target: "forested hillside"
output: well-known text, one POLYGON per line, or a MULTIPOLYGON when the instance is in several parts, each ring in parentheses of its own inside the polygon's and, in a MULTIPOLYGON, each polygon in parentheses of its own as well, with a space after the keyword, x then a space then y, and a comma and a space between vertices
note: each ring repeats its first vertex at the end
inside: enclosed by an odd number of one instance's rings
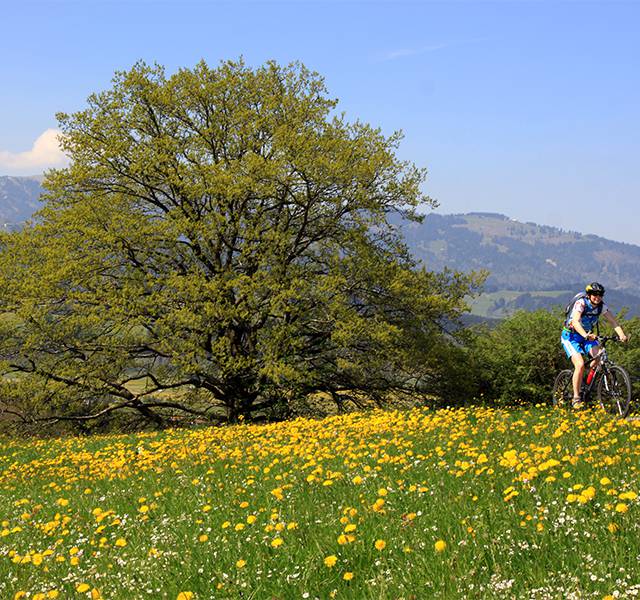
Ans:
POLYGON ((41 205, 39 199, 42 189, 40 185, 42 178, 38 176, 30 177, 16 177, 0 176, 0 228, 13 228, 19 225, 28 219, 41 205))
POLYGON ((440 270, 446 267, 463 270, 486 269, 490 271, 486 287, 487 291, 506 289, 526 291, 563 289, 572 284, 597 278, 607 282, 609 288, 640 295, 640 247, 613 241, 593 235, 585 235, 552 227, 514 221, 507 216, 490 213, 471 213, 456 215, 429 214, 422 224, 408 223, 402 225, 402 230, 413 253, 429 268, 440 270))
POLYGON ((640 314, 640 247, 603 238, 531 223, 521 223, 503 215, 491 213, 471 213, 455 215, 430 214, 420 223, 395 222, 400 226, 412 253, 428 268, 439 271, 447 268, 464 271, 486 269, 489 273, 485 286, 486 292, 474 306, 474 313, 483 316, 502 317, 520 309, 532 310, 565 304, 575 291, 580 290, 587 281, 601 280, 608 288, 607 301, 615 308, 628 307, 631 314, 640 314))

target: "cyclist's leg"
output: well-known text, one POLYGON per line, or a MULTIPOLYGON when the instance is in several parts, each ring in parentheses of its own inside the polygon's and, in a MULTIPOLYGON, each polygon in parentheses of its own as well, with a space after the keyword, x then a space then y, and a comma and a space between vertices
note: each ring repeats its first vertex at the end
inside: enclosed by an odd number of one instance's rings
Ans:
POLYGON ((574 366, 574 372, 572 380, 573 388, 573 396, 574 400, 580 398, 580 392, 582 384, 584 369, 584 359, 581 353, 576 353, 571 356, 571 360, 574 366))
POLYGON ((587 341, 584 345, 586 350, 590 356, 594 358, 591 364, 591 367, 594 368, 598 365, 600 360, 598 356, 600 349, 597 340, 593 340, 591 341, 587 341))
POLYGON ((574 400, 580 398, 580 393, 584 368, 584 359, 582 355, 582 348, 578 339, 571 332, 564 330, 561 337, 561 341, 566 354, 573 364, 574 368, 574 372, 572 380, 574 400))

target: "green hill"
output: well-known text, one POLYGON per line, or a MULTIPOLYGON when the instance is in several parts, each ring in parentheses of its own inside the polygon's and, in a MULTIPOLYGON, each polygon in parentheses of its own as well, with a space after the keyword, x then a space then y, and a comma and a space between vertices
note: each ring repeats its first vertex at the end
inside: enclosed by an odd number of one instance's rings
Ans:
POLYGON ((474 314, 502 318, 517 309, 535 309, 563 305, 589 281, 599 280, 608 288, 607 301, 616 311, 626 305, 632 315, 640 314, 640 247, 591 235, 585 235, 552 227, 518 222, 503 215, 491 213, 472 213, 453 215, 429 214, 422 223, 397 222, 412 252, 427 268, 439 271, 447 267, 464 271, 486 269, 490 273, 485 286, 486 293, 474 303, 474 314))

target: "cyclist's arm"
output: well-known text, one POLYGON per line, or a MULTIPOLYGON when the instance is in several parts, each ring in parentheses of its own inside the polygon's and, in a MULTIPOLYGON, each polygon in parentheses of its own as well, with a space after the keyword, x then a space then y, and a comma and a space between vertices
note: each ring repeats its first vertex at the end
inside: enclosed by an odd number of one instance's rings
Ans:
POLYGON ((613 315, 610 310, 606 310, 603 315, 609 323, 614 329, 615 332, 623 343, 624 342, 627 341, 627 337, 622 328, 617 321, 613 315))

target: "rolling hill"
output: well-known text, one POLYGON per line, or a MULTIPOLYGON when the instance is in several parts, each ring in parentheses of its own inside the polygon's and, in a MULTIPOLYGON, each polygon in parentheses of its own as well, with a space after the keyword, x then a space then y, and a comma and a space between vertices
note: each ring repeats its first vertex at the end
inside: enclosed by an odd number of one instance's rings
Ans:
POLYGON ((627 306, 631 315, 640 315, 640 246, 612 241, 604 238, 531 223, 521 223, 501 214, 489 213, 470 213, 453 215, 429 214, 421 224, 396 221, 396 225, 401 228, 411 252, 429 269, 438 271, 447 267, 465 272, 483 269, 490 271, 485 287, 485 293, 474 305, 474 314, 492 317, 503 317, 518 309, 532 309, 563 305, 589 281, 599 280, 608 288, 607 301, 614 310, 627 306))

